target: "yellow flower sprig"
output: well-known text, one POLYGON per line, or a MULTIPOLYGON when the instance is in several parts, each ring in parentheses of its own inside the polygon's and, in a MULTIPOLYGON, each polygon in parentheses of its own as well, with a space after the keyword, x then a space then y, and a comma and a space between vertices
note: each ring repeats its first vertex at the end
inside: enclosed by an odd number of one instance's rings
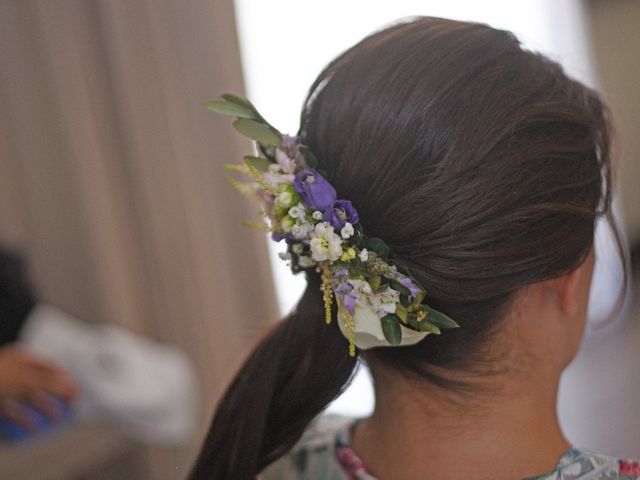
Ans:
POLYGON ((325 310, 325 320, 326 324, 330 324, 332 315, 333 292, 332 287, 332 276, 331 269, 329 265, 326 264, 321 267, 321 290, 323 294, 323 298, 325 310))

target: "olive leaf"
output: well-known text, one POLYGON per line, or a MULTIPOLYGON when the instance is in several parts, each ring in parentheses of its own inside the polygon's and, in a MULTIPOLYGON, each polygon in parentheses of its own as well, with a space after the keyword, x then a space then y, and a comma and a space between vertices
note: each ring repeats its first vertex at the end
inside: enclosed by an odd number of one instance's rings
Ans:
POLYGON ((414 310, 418 309, 421 305, 426 293, 425 292, 424 290, 419 290, 417 294, 411 303, 410 307, 410 310, 414 310))
POLYGON ((306 163, 309 168, 317 168, 319 162, 317 158, 309 148, 305 146, 305 147, 302 148, 302 152, 304 156, 305 160, 306 163))
POLYGON ((372 291, 377 291, 381 284, 381 277, 378 275, 372 275, 368 280, 368 282, 371 287, 372 291))
POLYGON ((351 243, 356 246, 360 246, 364 237, 364 234, 363 229, 360 223, 353 225, 354 231, 354 233, 350 239, 351 243))
POLYGON ((395 346, 400 345, 402 337, 402 333, 400 325, 400 319, 396 315, 392 314, 388 314, 381 319, 381 323, 384 335, 387 340, 390 344, 395 346))
POLYGON ((274 155, 275 153, 275 148, 271 146, 266 146, 261 144, 257 144, 258 146, 259 153, 273 163, 277 163, 274 155))
POLYGON ((264 124, 248 118, 238 118, 233 124, 234 128, 242 134, 262 144, 275 147, 279 145, 281 141, 281 135, 277 132, 276 132, 268 126, 264 124))
POLYGON ((394 279, 387 279, 391 287, 399 292, 404 295, 409 296, 411 292, 410 291, 407 287, 403 285, 398 281, 394 279))
POLYGON ((246 163, 261 172, 267 172, 268 168, 272 163, 267 159, 263 157, 253 156, 244 156, 243 158, 246 163))
POLYGON ((402 322, 406 324, 408 319, 408 311, 406 307, 400 303, 398 303, 397 305, 396 303, 396 308, 395 315, 399 317, 402 322))
POLYGON ((253 105, 248 99, 232 94, 222 94, 221 98, 231 103, 242 106, 255 111, 255 107, 253 105))
POLYGON ((446 315, 424 304, 422 307, 427 313, 425 321, 444 329, 456 328, 460 326, 452 319, 446 315))
POLYGON ((435 334, 440 334, 441 332, 440 328, 437 326, 426 321, 422 321, 417 324, 419 330, 423 332, 427 332, 435 334))
POLYGON ((252 119, 256 118, 255 113, 248 107, 227 101, 223 99, 217 99, 215 100, 209 100, 202 103, 202 105, 206 108, 222 115, 233 116, 240 118, 248 118, 252 119))
POLYGON ((244 107, 249 110, 253 112, 254 116, 253 118, 269 127, 275 132, 279 133, 277 129, 270 124, 258 111, 251 101, 246 98, 231 94, 225 94, 221 97, 230 102, 244 107))
POLYGON ((394 259, 390 261, 390 263, 396 266, 398 270, 399 271, 404 274, 411 277, 412 275, 407 265, 403 262, 399 260, 395 259, 394 259))
POLYGON ((389 253, 390 249, 388 245, 381 239, 376 237, 366 237, 363 242, 365 247, 369 250, 373 251, 377 256, 383 259, 386 259, 389 253))

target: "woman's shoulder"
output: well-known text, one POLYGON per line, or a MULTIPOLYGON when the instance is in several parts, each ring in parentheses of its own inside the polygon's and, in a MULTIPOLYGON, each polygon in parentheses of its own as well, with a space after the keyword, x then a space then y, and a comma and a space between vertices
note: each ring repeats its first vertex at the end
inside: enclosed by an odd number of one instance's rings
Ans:
POLYGON ((587 448, 573 448, 563 455, 554 471, 544 475, 527 479, 528 480, 640 480, 640 461, 638 460, 621 458, 599 453, 587 448))
POLYGON ((318 417, 312 422, 296 445, 284 456, 267 467, 258 478, 262 480, 315 480, 319 479, 334 480, 347 480, 344 471, 336 456, 336 448, 341 436, 346 433, 355 420, 354 418, 336 415, 325 414, 318 417))

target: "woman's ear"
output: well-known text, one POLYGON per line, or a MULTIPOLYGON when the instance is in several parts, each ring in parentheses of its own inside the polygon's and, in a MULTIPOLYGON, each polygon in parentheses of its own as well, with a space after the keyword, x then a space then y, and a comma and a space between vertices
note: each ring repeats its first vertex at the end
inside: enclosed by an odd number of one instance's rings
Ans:
POLYGON ((576 269, 562 276, 549 281, 549 287, 554 289, 557 302, 557 304, 562 313, 568 317, 574 317, 578 312, 582 310, 587 301, 590 287, 594 261, 594 252, 592 248, 589 254, 583 263, 576 269))
POLYGON ((559 278, 559 284, 557 292, 559 306, 563 313, 568 317, 574 317, 578 312, 580 304, 580 288, 582 277, 584 274, 584 262, 582 265, 571 272, 559 278))

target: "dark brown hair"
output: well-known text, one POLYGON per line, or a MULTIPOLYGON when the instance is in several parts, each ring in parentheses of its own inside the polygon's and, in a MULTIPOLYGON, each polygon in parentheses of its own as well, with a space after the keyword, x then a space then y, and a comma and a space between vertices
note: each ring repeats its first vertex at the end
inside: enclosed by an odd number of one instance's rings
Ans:
MULTIPOLYGON (((316 155, 339 197, 352 200, 369 235, 385 239, 395 257, 407 263, 427 291, 429 304, 453 317, 462 327, 427 339, 412 347, 377 349, 367 354, 400 372, 414 374, 440 388, 464 388, 442 372, 451 371, 488 371, 485 347, 518 290, 526 285, 562 275, 580 266, 592 247, 596 218, 611 212, 610 131, 607 110, 596 92, 567 77, 558 63, 523 48, 513 34, 484 25, 433 18, 415 18, 371 35, 332 61, 312 85, 302 113, 300 136, 316 155)), ((356 362, 348 356, 347 344, 335 325, 325 326, 317 273, 308 273, 308 286, 297 307, 263 339, 241 369, 220 403, 191 479, 250 479, 292 447, 312 419, 348 385, 356 362)))

